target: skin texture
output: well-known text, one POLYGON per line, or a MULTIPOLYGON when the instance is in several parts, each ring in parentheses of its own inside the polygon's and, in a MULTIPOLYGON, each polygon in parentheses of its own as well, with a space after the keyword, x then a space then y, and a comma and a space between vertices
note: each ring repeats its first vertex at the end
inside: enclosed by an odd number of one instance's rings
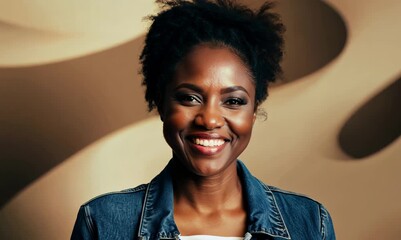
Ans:
POLYGON ((243 62, 233 51, 225 47, 214 47, 204 44, 195 47, 178 65, 172 82, 167 85, 164 95, 163 105, 159 107, 163 124, 164 137, 173 151, 174 175, 174 217, 177 225, 182 235, 196 235, 201 234, 225 236, 245 236, 246 214, 242 194, 241 184, 237 174, 236 159, 244 151, 250 140, 255 117, 255 87, 247 66, 243 62))

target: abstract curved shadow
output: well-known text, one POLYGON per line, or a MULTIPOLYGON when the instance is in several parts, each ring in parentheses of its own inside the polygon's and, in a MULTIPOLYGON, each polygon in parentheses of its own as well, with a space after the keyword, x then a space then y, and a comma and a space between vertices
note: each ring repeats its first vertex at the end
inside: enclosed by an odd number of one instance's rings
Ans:
MULTIPOLYGON (((5 120, 0 124, 0 143, 2 147, 0 158, 0 207, 19 191, 33 181, 90 143, 115 130, 148 117, 137 72, 139 65, 137 58, 144 40, 144 35, 129 42, 107 50, 75 59, 32 67, 0 68, 0 107, 2 111, 0 118, 5 120), (130 81, 135 82, 138 87, 134 88, 130 81)), ((286 40, 286 55, 283 65, 286 80, 281 83, 292 81, 315 71, 325 65, 338 55, 344 47, 347 33, 345 24, 340 15, 323 1, 311 0, 294 1, 284 0, 279 2, 277 9, 287 27, 286 40)), ((262 3, 260 1, 244 1, 249 5, 262 3)))
POLYGON ((362 159, 376 153, 385 148, 398 138, 401 134, 401 77, 395 81, 365 103, 357 110, 352 115, 345 123, 339 132, 338 139, 339 145, 342 150, 351 157, 355 159, 362 159))
POLYGON ((139 68, 138 56, 143 45, 144 37, 143 35, 124 44, 99 52, 75 59, 54 63, 30 67, 6 68, 0 68, 0 198, 0 208, 19 191, 60 163, 89 144, 118 129, 149 117, 143 95, 143 90, 138 72, 139 68))
POLYGON ((339 13, 324 1, 312 0, 280 0, 277 5, 277 11, 281 14, 283 22, 286 27, 285 38, 285 52, 282 66, 284 74, 283 79, 272 86, 276 86, 297 80, 318 70, 325 66, 337 57, 341 53, 345 46, 347 39, 347 29, 345 21, 339 13))

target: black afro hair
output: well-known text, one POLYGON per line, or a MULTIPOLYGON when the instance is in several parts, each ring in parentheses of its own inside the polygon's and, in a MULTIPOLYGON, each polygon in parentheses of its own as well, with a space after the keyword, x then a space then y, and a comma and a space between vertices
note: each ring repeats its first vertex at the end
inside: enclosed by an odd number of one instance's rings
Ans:
POLYGON ((278 15, 271 12, 272 3, 267 2, 262 5, 259 10, 253 10, 232 0, 155 0, 161 7, 162 11, 156 15, 148 17, 153 22, 146 37, 145 45, 140 57, 142 65, 143 83, 146 87, 145 98, 148 103, 149 111, 157 107, 162 100, 165 87, 173 77, 177 65, 191 49, 200 44, 210 44, 229 47, 241 58, 249 69, 254 80, 256 92, 255 100, 258 107, 268 96, 267 88, 269 83, 274 81, 282 72, 280 64, 283 54, 283 37, 284 27, 278 15))

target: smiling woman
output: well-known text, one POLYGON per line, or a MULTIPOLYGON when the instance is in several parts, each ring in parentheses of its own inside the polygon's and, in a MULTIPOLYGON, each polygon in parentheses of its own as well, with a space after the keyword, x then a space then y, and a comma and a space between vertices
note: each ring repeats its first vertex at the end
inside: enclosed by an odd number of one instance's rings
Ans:
POLYGON ((81 206, 71 239, 276 239, 335 239, 333 227, 328 211, 319 203, 307 197, 281 190, 264 184, 250 174, 244 164, 237 159, 247 146, 250 140, 258 106, 266 99, 268 83, 274 81, 281 70, 279 63, 282 56, 282 36, 283 28, 278 16, 270 12, 271 4, 267 3, 255 12, 230 0, 208 1, 160 0, 165 10, 153 17, 153 23, 148 33, 141 57, 143 68, 144 82, 149 109, 157 108, 163 123, 163 132, 166 141, 172 149, 172 159, 165 169, 148 184, 117 193, 102 195, 81 206))
POLYGON ((162 108, 160 113, 164 123, 164 135, 167 142, 173 150, 173 161, 179 171, 174 171, 178 181, 176 185, 174 219, 180 229, 181 234, 186 235, 200 234, 206 225, 210 233, 232 236, 242 236, 245 232, 246 215, 241 197, 241 185, 237 180, 236 160, 240 153, 245 149, 249 142, 255 117, 255 87, 247 66, 242 61, 234 52, 227 48, 212 48, 207 44, 202 44, 195 47, 178 66, 172 82, 167 85, 162 108), (209 206, 211 198, 224 208, 220 211, 209 206), (208 215, 218 213, 218 217, 209 217, 202 219, 198 213, 205 211, 208 215), (195 194, 201 194, 198 202, 187 201, 195 194), (213 196, 209 193, 216 192, 224 193, 228 197, 213 196), (198 225, 187 225, 186 222, 195 220, 198 225), (231 209, 223 209, 229 205, 231 209), (228 219, 222 221, 222 216, 228 219), (211 187, 204 188, 210 183, 211 187))
POLYGON ((160 113, 164 123, 164 135, 167 142, 173 150, 174 159, 179 159, 193 174, 203 176, 212 176, 218 174, 224 174, 227 168, 236 169, 234 162, 239 155, 246 147, 250 139, 253 123, 255 119, 255 87, 247 68, 239 57, 227 48, 211 48, 207 45, 196 46, 178 66, 172 82, 167 85, 162 108, 160 113))

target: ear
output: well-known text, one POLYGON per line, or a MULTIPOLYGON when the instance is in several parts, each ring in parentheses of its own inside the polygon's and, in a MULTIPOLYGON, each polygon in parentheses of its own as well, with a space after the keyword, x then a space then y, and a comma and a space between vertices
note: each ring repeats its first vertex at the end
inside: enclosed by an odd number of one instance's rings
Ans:
POLYGON ((254 124, 257 117, 257 116, 259 109, 259 105, 257 101, 256 102, 254 107, 253 120, 253 124, 254 124))

